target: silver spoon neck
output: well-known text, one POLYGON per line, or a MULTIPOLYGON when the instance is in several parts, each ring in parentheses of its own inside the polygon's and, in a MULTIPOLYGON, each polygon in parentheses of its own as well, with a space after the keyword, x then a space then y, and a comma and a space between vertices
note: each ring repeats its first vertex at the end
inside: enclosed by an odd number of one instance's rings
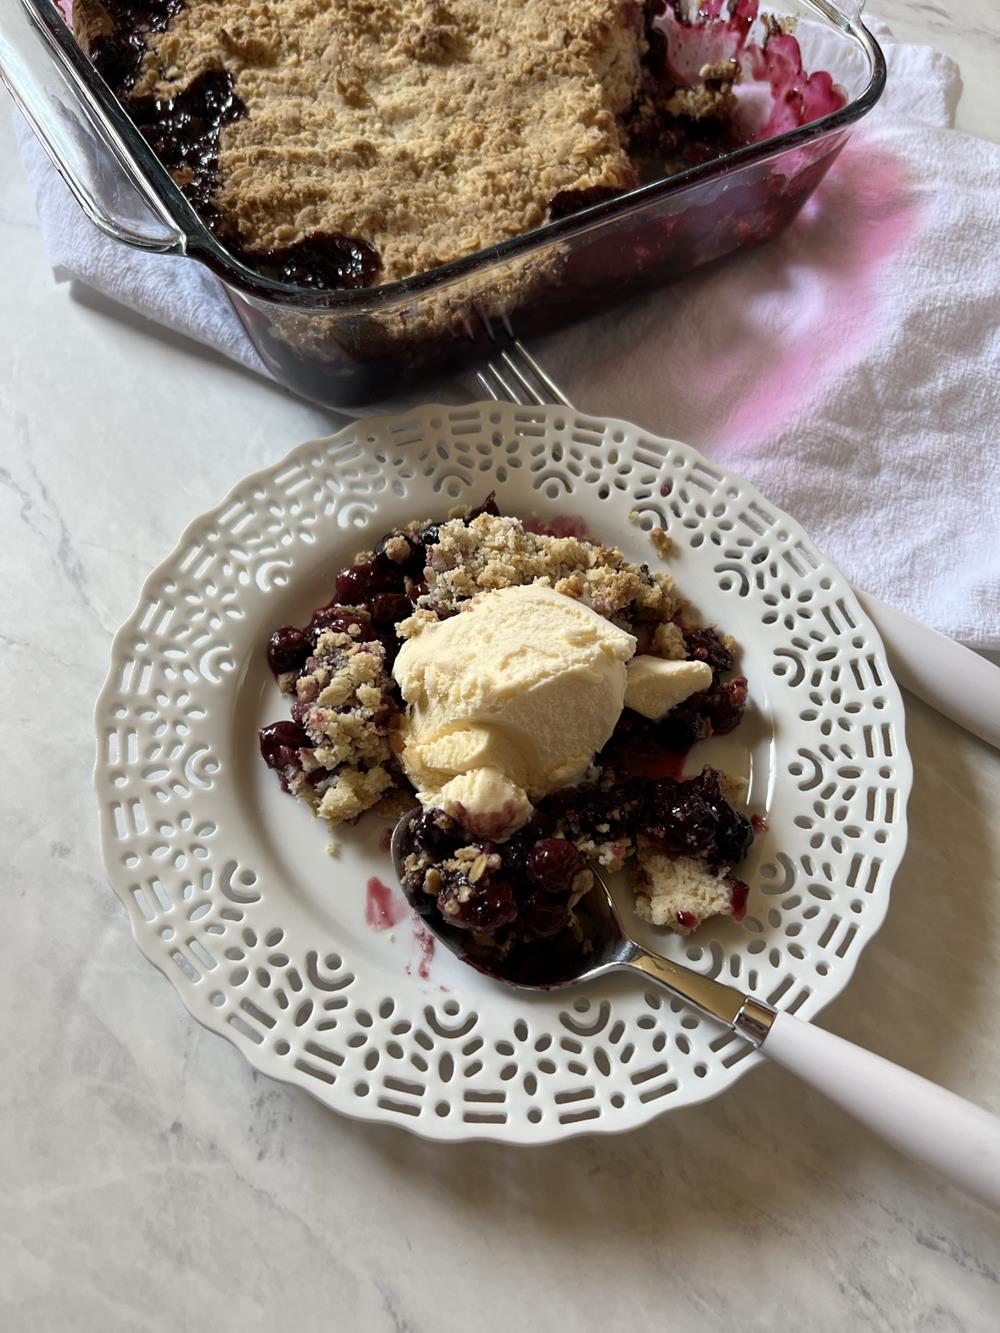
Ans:
POLYGON ((777 1011, 767 1003, 746 994, 742 991, 665 957, 636 947, 635 953, 622 961, 621 967, 655 981, 662 988, 729 1027, 758 1048, 767 1036, 777 1011))

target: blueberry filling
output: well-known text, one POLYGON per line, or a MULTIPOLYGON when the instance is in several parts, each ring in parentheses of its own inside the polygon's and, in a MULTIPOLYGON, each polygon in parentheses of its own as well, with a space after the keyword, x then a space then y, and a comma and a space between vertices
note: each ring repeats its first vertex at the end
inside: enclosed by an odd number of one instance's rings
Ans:
MULTIPOLYGON (((634 779, 622 785, 604 773, 596 783, 560 792, 540 803, 532 823, 502 844, 472 841, 464 828, 442 810, 425 811, 412 822, 403 850, 413 868, 403 883, 407 896, 420 915, 434 918, 445 927, 472 932, 482 953, 516 947, 572 929, 575 903, 591 886, 587 863, 578 846, 619 839, 634 847, 641 841, 671 856, 693 857, 722 872, 745 856, 754 838, 750 820, 735 809, 723 793, 717 771, 708 768, 688 780, 634 779)), ((739 920, 745 911, 747 887, 729 876, 731 914, 739 920)), ((693 912, 678 912, 678 925, 689 930, 700 924, 693 912)))

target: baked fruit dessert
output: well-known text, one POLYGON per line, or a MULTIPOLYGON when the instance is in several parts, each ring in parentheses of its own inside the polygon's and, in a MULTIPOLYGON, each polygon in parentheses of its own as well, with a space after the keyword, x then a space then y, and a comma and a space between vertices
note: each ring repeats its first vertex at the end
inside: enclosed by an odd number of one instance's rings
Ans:
POLYGON ((758 82, 785 120, 803 122, 843 103, 827 76, 805 76, 794 40, 770 25, 752 41, 757 0, 710 0, 695 9, 677 0, 523 0, 505 5, 463 0, 75 0, 74 27, 77 37, 193 206, 228 249, 261 274, 320 289, 370 286, 418 274, 778 130, 759 114, 752 123, 733 90, 742 81, 758 82), (770 63, 768 43, 783 44, 770 63))
POLYGON ((473 511, 392 531, 334 576, 335 597, 302 628, 278 628, 268 644, 268 663, 291 703, 291 719, 261 729, 261 752, 284 786, 335 827, 390 799, 415 792, 423 811, 409 828, 403 888, 418 911, 468 935, 478 949, 495 952, 574 930, 574 908, 593 883, 588 861, 613 871, 629 864, 640 916, 684 934, 712 915, 743 916, 748 889, 733 871, 753 842, 751 821, 737 809, 738 787, 712 768, 685 776, 684 757, 695 742, 738 727, 747 701, 747 681, 735 671, 734 644, 699 624, 670 578, 578 533, 555 532, 499 514, 493 495, 473 511))

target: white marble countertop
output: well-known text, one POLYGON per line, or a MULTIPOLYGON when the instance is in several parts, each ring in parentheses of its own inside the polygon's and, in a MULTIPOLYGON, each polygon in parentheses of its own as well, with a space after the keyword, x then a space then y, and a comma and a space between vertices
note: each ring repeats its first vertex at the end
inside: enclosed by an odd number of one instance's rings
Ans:
MULTIPOLYGON (((330 1329, 375 1333, 554 1328, 995 1330, 1000 1324, 1000 1221, 896 1154, 779 1070, 765 1065, 710 1105, 674 1113, 627 1137, 582 1139, 547 1150, 431 1146, 399 1132, 338 1120, 305 1096, 255 1076, 237 1051, 198 1027, 131 942, 125 915, 105 884, 97 849, 90 717, 115 627, 129 614, 143 576, 170 549, 186 521, 218 500, 236 479, 338 422, 226 361, 50 280, 4 107, 0 109, 0 330, 0 554, 5 579, 0 644, 5 690, 5 775, 0 790, 0 843, 5 882, 0 1005, 8 1015, 0 1103, 0 1326, 5 1330, 330 1329)), ((865 954, 848 992, 823 1015, 823 1024, 1000 1112, 995 1005, 1000 1006, 1000 756, 909 699, 909 737, 916 768, 909 847, 885 928, 865 954)), ((880 10, 906 39, 933 42, 959 59, 967 82, 958 125, 998 137, 1000 30, 995 0, 976 0, 954 15, 938 5, 885 0, 880 10)))

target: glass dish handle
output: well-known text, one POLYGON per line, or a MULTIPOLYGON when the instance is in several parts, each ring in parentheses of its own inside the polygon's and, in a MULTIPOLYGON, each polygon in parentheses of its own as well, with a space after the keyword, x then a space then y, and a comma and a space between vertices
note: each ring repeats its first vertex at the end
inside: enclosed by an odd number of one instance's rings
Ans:
MULTIPOLYGON (((0 30, 0 76, 52 162, 91 222, 108 236, 137 248, 161 253, 184 252, 186 237, 148 186, 125 145, 109 126, 99 102, 85 85, 44 21, 32 13, 26 0, 16 0, 5 11, 0 30)), ((51 11, 52 22, 58 25, 63 22, 50 4, 35 3, 36 10, 51 11)))

